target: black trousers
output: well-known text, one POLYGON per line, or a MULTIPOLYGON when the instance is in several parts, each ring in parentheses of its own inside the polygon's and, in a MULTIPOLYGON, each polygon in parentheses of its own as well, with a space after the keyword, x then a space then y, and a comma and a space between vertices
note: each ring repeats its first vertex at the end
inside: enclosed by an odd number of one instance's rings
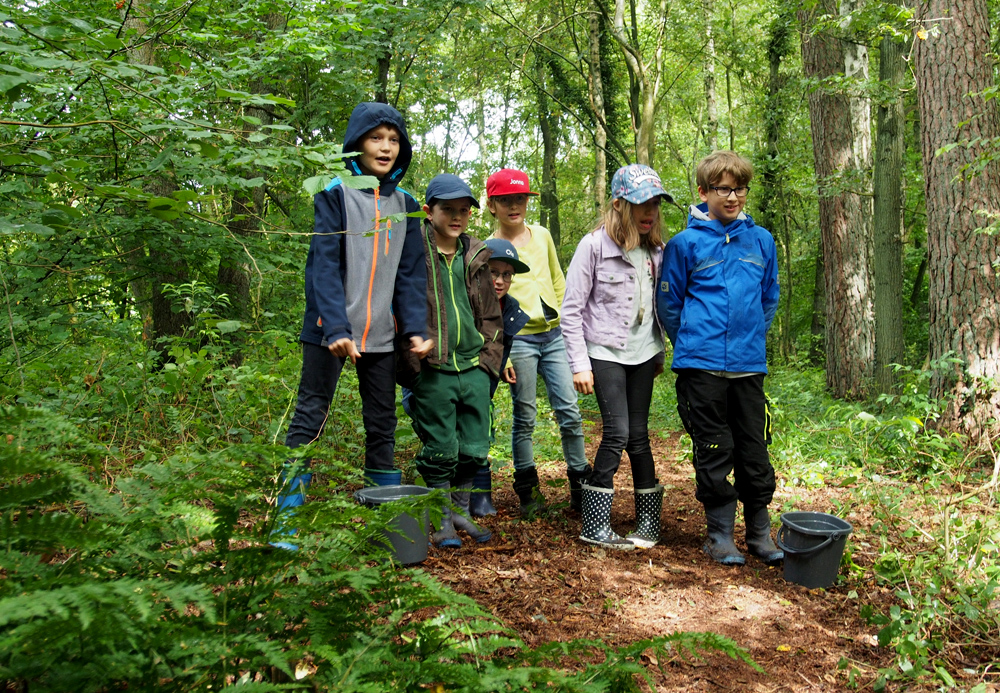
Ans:
MULTIPOLYGON (((356 367, 362 404, 362 417, 366 435, 365 469, 389 471, 394 470, 394 438, 396 425, 395 390, 395 361, 393 352, 381 353, 365 353, 357 360, 356 367)), ((303 342, 303 363, 295 411, 286 438, 286 447, 295 448, 317 440, 324 429, 345 359, 333 356, 327 348, 303 342)))
POLYGON ((679 414, 685 428, 692 439, 696 477, 696 498, 707 507, 721 506, 738 499, 748 508, 755 509, 766 506, 771 502, 775 488, 774 470, 770 462, 766 442, 768 424, 762 374, 736 378, 724 378, 699 370, 683 369, 677 371, 676 388, 679 414), (730 483, 728 476, 732 471, 735 483, 730 483))
POLYGON ((633 474, 634 489, 648 489, 656 485, 655 468, 648 435, 648 420, 654 382, 655 358, 638 365, 626 365, 615 362, 591 359, 595 393, 603 419, 603 436, 595 458, 589 485, 601 488, 613 488, 613 478, 619 467, 623 450, 628 452, 633 474))

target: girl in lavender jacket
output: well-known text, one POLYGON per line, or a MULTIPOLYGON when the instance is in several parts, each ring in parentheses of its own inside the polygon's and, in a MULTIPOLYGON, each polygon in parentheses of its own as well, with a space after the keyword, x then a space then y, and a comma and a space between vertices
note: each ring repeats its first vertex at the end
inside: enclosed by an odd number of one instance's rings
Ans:
POLYGON ((603 436, 593 464, 593 471, 583 488, 583 523, 581 541, 616 549, 651 548, 659 539, 663 489, 657 482, 647 429, 654 377, 664 370, 664 335, 655 310, 655 283, 659 277, 662 254, 660 201, 671 201, 654 169, 634 164, 618 169, 612 180, 612 198, 599 227, 581 239, 567 273, 565 295, 562 306, 562 328, 575 389, 582 394, 596 393, 603 420, 603 436), (623 450, 628 451, 633 474, 637 528, 624 539, 611 529, 610 520, 614 479, 623 450))

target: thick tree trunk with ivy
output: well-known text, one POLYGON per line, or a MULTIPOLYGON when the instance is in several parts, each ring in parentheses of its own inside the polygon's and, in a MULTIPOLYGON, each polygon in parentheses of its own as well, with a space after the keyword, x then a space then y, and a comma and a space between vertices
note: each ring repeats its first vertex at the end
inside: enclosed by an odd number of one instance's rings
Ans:
MULTIPOLYGON (((874 359, 874 322, 871 285, 871 200, 867 180, 871 148, 871 137, 865 101, 835 92, 827 83, 809 93, 809 104, 816 178, 819 185, 820 228, 823 241, 826 306, 826 328, 825 339, 827 385, 836 397, 854 399, 864 398, 869 390, 874 359)), ((862 54, 858 44, 821 34, 803 37, 802 55, 806 77, 820 80, 848 77, 865 78, 868 57, 862 54)), ((799 17, 807 28, 810 18, 803 11, 799 17)), ((827 12, 836 12, 836 7, 827 7, 827 12)))
POLYGON ((995 86, 988 9, 985 0, 932 1, 920 5, 927 37, 917 42, 915 63, 921 123, 921 147, 924 166, 929 258, 930 356, 934 364, 951 355, 963 362, 938 369, 932 381, 932 396, 951 398, 941 423, 986 445, 1000 434, 1000 282, 996 261, 1000 253, 1000 237, 995 230, 1000 207, 1000 167, 995 160, 983 165, 982 156, 996 156, 996 152, 985 152, 979 142, 993 142, 1000 134, 1000 117, 996 103, 973 95, 995 86))
POLYGON ((904 130, 905 126, 902 89, 905 76, 905 43, 886 36, 880 41, 879 78, 888 95, 877 109, 877 130, 873 177, 874 210, 873 219, 874 250, 873 263, 874 307, 876 335, 875 384, 880 393, 894 392, 898 379, 890 364, 902 363, 904 355, 902 233, 904 130))
POLYGON ((535 56, 536 74, 535 88, 538 120, 542 139, 543 150, 541 183, 540 188, 541 223, 549 230, 555 245, 559 247, 561 240, 561 232, 559 220, 558 199, 556 188, 556 159, 558 151, 558 116, 552 113, 545 87, 547 81, 546 66, 541 57, 535 56))
POLYGON ((791 302, 794 289, 791 270, 792 260, 791 240, 786 219, 783 192, 788 156, 783 156, 779 148, 785 130, 789 108, 785 94, 786 77, 780 70, 782 62, 792 51, 792 35, 794 15, 780 11, 770 25, 767 53, 769 68, 768 89, 764 104, 765 134, 765 150, 763 160, 758 169, 760 183, 755 194, 760 224, 771 232, 777 242, 781 252, 781 293, 782 309, 778 314, 777 334, 779 338, 779 351, 786 359, 791 351, 791 302))

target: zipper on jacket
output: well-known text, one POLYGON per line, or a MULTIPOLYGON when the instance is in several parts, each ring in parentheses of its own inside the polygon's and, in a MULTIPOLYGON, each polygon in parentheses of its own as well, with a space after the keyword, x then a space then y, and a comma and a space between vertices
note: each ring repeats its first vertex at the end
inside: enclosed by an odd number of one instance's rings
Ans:
POLYGON ((455 299, 454 282, 454 275, 452 269, 452 263, 455 257, 454 254, 450 260, 446 258, 446 263, 448 270, 448 276, 451 295, 451 300, 455 311, 457 332, 456 330, 456 340, 455 349, 452 355, 453 364, 456 370, 460 370, 457 361, 457 353, 459 350, 461 342, 461 316, 455 299))
POLYGON ((371 305, 374 281, 377 265, 377 256, 379 244, 380 204, 380 195, 379 188, 376 187, 374 191, 375 205, 375 216, 372 264, 366 306, 367 312, 365 329, 364 329, 361 342, 361 351, 365 351, 366 340, 371 324, 371 305))
POLYGON ((437 341, 437 359, 440 363, 442 354, 442 344, 440 324, 440 314, 441 308, 437 288, 438 284, 437 277, 437 271, 438 267, 436 257, 436 249, 433 245, 430 238, 425 232, 425 239, 427 256, 431 259, 430 265, 431 267, 431 285, 434 287, 431 293, 434 297, 435 309, 435 318, 438 322, 437 341))
POLYGON ((729 231, 725 232, 725 242, 727 245, 730 241, 730 237, 728 232, 729 231))

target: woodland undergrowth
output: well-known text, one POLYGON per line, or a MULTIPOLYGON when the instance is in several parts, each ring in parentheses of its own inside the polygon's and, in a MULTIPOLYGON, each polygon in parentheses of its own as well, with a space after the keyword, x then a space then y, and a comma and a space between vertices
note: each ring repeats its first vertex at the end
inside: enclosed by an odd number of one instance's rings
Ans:
MULTIPOLYGON (((299 551, 276 550, 266 543, 274 524, 273 504, 289 454, 281 443, 293 407, 300 355, 294 339, 279 330, 241 336, 242 365, 232 365, 233 341, 210 320, 194 321, 197 331, 152 351, 114 334, 61 348, 58 358, 30 359, 4 378, 0 401, 0 678, 18 691, 168 690, 421 690, 434 685, 461 691, 522 690, 631 691, 654 674, 643 661, 668 662, 713 651, 753 664, 739 644, 712 633, 677 633, 616 649, 594 640, 528 647, 490 613, 419 570, 398 567, 370 540, 380 535, 386 514, 357 506, 345 488, 358 483, 363 439, 353 371, 346 369, 325 437, 292 457, 315 459, 311 501, 297 515, 299 551)), ((864 405, 837 403, 825 396, 821 374, 804 368, 778 368, 768 384, 777 430, 772 455, 786 496, 827 484, 844 490, 832 512, 843 517, 862 509, 871 526, 854 528, 837 589, 849 589, 882 645, 896 652, 895 665, 878 671, 846 658, 840 665, 858 686, 904 680, 983 681, 1000 655, 997 588, 996 460, 969 455, 961 439, 934 430, 937 404, 926 399, 927 373, 909 372, 901 394, 864 405), (876 589, 892 591, 891 602, 866 598, 876 589)), ((667 380, 657 385, 654 420, 675 425, 667 380)), ((439 513, 441 498, 435 494, 410 501, 409 511, 439 513)), ((413 434, 400 418, 399 447, 413 446, 413 434)))

